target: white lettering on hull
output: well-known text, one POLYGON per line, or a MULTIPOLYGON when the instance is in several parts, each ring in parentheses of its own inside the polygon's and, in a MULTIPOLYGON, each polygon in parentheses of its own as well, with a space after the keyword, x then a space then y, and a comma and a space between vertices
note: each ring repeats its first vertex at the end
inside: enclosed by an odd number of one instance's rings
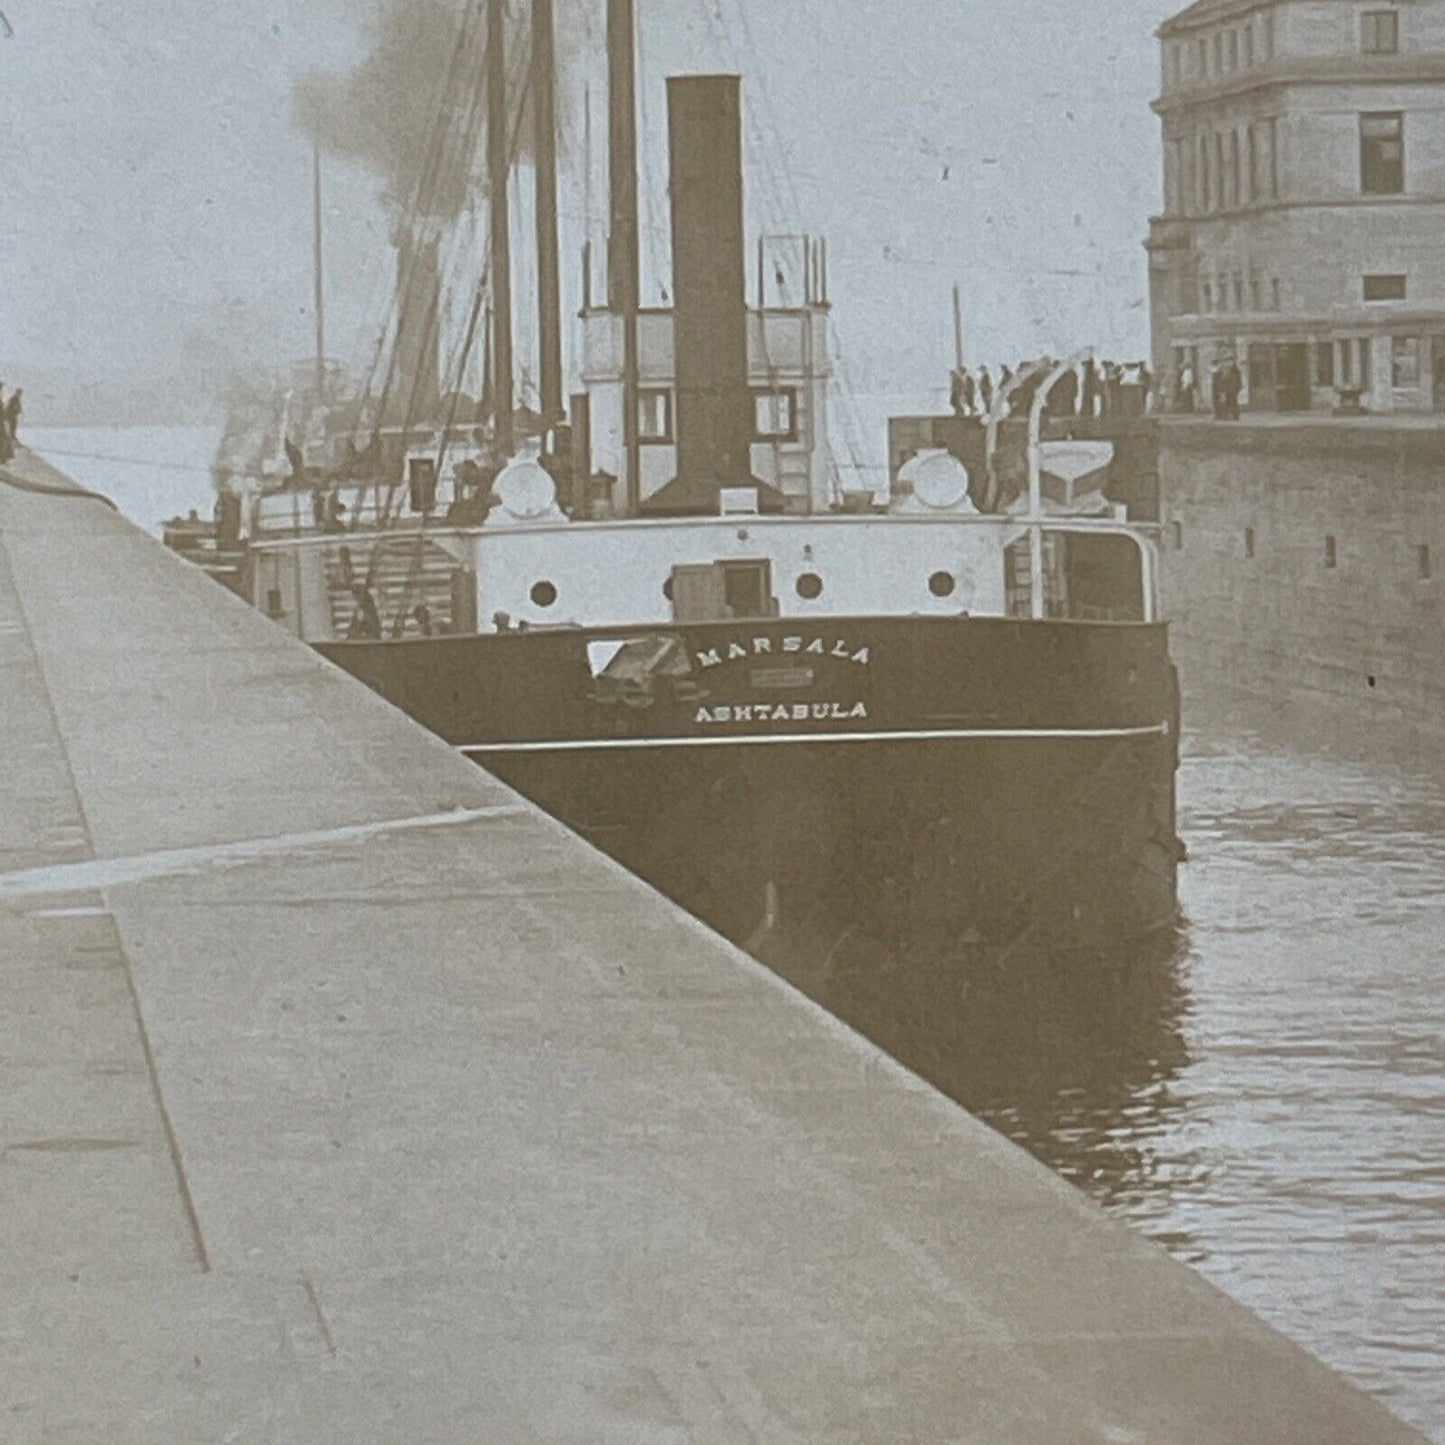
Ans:
MULTIPOLYGON (((787 635, 781 639, 781 651, 785 654, 810 654, 818 656, 829 656, 861 666, 870 666, 871 652, 867 645, 856 646, 845 639, 835 639, 830 644, 822 637, 805 638, 801 635, 787 635)), ((773 640, 766 637, 753 637, 747 645, 734 641, 727 645, 725 655, 721 646, 694 652, 697 663, 703 669, 715 668, 726 662, 746 659, 750 657, 775 655, 773 640)))
POLYGON ((865 702, 850 703, 826 702, 782 704, 766 703, 699 706, 694 720, 698 725, 778 722, 841 721, 866 719, 869 715, 865 702))

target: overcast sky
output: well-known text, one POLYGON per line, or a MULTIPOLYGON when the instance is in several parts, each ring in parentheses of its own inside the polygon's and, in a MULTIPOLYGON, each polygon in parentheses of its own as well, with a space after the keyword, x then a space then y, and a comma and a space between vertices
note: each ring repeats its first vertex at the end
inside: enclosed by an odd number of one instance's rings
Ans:
MULTIPOLYGON (((1153 28, 1175 6, 1151 0, 639 0, 650 256, 666 262, 663 77, 668 71, 726 69, 744 74, 751 227, 827 234, 839 341, 852 383, 863 392, 917 395, 943 383, 952 352, 951 283, 963 283, 970 361, 993 361, 1093 342, 1125 358, 1144 355, 1147 335, 1145 232, 1158 198, 1158 123, 1147 108, 1159 75, 1153 28)), ((305 356, 311 343, 309 148, 292 124, 291 87, 304 70, 345 68, 364 48, 367 0, 0 0, 15 32, 0 48, 0 379, 26 381, 42 416, 51 378, 188 384, 234 363, 305 356)), ((332 352, 364 364, 382 320, 393 262, 374 177, 337 163, 327 167, 328 314, 332 352)), ((568 306, 575 310, 583 204, 581 84, 571 84, 565 133, 568 306)), ((557 0, 573 33, 601 41, 603 0, 557 0)), ((605 132, 600 84, 593 100, 597 150, 605 132)))

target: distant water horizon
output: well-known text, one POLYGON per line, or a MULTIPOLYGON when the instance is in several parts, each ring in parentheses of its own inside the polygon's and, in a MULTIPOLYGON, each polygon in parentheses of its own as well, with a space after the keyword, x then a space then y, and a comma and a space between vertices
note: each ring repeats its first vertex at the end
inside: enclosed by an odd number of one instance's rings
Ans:
POLYGON ((142 425, 118 427, 21 427, 20 440, 75 481, 112 499, 125 517, 158 536, 167 520, 194 511, 201 517, 211 517, 215 498, 209 470, 222 433, 220 423, 204 425, 142 425))

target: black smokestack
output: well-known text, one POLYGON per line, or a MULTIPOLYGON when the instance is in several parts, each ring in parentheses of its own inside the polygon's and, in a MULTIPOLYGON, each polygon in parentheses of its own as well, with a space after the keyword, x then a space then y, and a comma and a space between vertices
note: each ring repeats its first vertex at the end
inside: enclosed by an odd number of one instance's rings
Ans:
POLYGON ((742 176, 740 77, 734 76, 669 77, 668 98, 675 333, 677 480, 654 499, 668 510, 716 511, 718 487, 756 484, 751 477, 752 410, 748 379, 742 176))

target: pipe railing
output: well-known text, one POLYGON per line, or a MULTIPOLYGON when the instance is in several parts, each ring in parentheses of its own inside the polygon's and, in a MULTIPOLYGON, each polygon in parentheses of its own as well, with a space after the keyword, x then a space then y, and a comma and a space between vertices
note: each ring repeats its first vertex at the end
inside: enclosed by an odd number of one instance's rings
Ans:
POLYGON ((1030 409, 1026 456, 1028 483, 1030 566, 1030 617, 1040 621, 1044 616, 1043 540, 1042 531, 1041 450, 1040 434, 1043 412, 1052 389, 1062 378, 1093 357, 1092 349, 1086 348, 1067 360, 1054 365, 1034 392, 1030 409))

